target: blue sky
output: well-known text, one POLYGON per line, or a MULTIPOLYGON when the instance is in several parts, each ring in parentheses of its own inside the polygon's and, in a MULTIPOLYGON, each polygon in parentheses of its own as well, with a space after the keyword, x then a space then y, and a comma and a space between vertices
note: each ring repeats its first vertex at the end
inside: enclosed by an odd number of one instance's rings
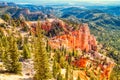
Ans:
POLYGON ((55 3, 64 2, 72 2, 70 3, 75 2, 85 2, 94 3, 107 4, 118 4, 119 3, 120 5, 120 0, 0 0, 1 1, 13 2, 20 3, 30 3, 34 4, 45 3, 50 3, 57 2, 55 3))

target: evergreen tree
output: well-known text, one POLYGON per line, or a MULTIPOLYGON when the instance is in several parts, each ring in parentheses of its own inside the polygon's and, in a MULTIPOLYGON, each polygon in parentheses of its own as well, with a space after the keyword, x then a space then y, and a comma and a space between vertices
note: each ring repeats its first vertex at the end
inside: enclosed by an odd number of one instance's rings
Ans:
POLYGON ((47 52, 50 52, 51 51, 51 47, 49 46, 48 39, 46 43, 46 48, 47 52))
POLYGON ((27 44, 24 44, 23 47, 23 54, 22 54, 24 59, 29 59, 31 57, 29 47, 27 44))
POLYGON ((67 65, 66 72, 65 76, 66 80, 68 80, 69 70, 69 65, 67 65))
POLYGON ((72 61, 72 57, 71 53, 69 53, 68 60, 69 65, 70 65, 72 61))
POLYGON ((4 52, 2 51, 4 51, 3 47, 4 49, 3 44, 2 37, 0 37, 0 56, 1 54, 0 58, 0 62, 2 60, 2 56, 4 52))
POLYGON ((60 64, 61 68, 64 68, 66 66, 66 62, 64 56, 61 56, 60 59, 60 64))
POLYGON ((57 71, 57 65, 55 60, 54 59, 53 66, 53 70, 52 68, 53 72, 53 77, 56 78, 57 73, 58 69, 57 71))
POLYGON ((55 51, 56 53, 54 57, 55 60, 59 63, 60 63, 61 54, 60 51, 55 51))
POLYGON ((2 19, 6 21, 7 23, 11 18, 9 14, 4 14, 3 16, 2 14, 2 19))
POLYGON ((77 80, 81 80, 79 75, 77 79, 77 80))
POLYGON ((5 46, 5 51, 4 55, 3 62, 5 66, 5 67, 7 70, 8 71, 12 73, 20 73, 21 71, 21 63, 19 61, 19 54, 17 46, 16 41, 14 37, 7 37, 9 38, 5 38, 7 39, 6 42, 6 43, 9 45, 5 46))
POLYGON ((53 72, 53 77, 56 78, 58 73, 60 72, 60 66, 54 59, 53 66, 53 70, 52 68, 53 72))
POLYGON ((36 72, 34 76, 35 80, 45 80, 50 79, 51 76, 49 66, 50 68, 49 64, 48 55, 47 55, 45 46, 44 37, 42 33, 41 27, 39 21, 38 24, 36 31, 37 31, 36 34, 37 37, 34 38, 34 50, 33 48, 34 52, 34 66, 35 72, 36 72))

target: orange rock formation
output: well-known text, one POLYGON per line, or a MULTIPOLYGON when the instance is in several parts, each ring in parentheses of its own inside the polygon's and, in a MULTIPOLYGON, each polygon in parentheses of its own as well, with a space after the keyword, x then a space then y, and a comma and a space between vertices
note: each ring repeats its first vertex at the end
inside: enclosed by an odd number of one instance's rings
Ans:
MULTIPOLYGON (((48 32, 52 29, 53 29, 54 26, 52 26, 57 24, 58 29, 59 28, 62 28, 64 30, 64 34, 56 36, 53 37, 49 39, 49 44, 51 47, 51 48, 55 49, 63 47, 69 50, 80 50, 84 51, 88 53, 91 51, 95 52, 97 53, 90 53, 90 58, 94 59, 93 60, 85 58, 84 57, 76 60, 72 62, 73 65, 79 67, 86 68, 88 64, 89 63, 93 65, 94 66, 93 64, 96 64, 95 60, 96 58, 101 61, 102 57, 107 58, 107 57, 97 52, 97 43, 96 39, 92 34, 91 36, 90 31, 88 25, 89 24, 85 24, 79 25, 79 29, 77 30, 69 29, 68 25, 62 21, 60 20, 56 20, 50 19, 52 20, 49 20, 41 22, 41 28, 48 32)), ((100 68, 101 74, 100 80, 103 80, 101 79, 106 78, 108 80, 111 72, 114 66, 114 62, 109 60, 110 61, 105 63, 107 64, 101 64, 101 62, 99 66, 98 64, 97 66, 99 70, 100 68)), ((33 31, 36 31, 35 26, 37 26, 37 22, 29 22, 29 23, 31 26, 33 31)), ((96 75, 96 72, 95 73, 96 75)))
POLYGON ((87 52, 91 50, 92 50, 96 51, 97 49, 97 43, 96 38, 92 35, 90 33, 89 28, 87 24, 84 24, 80 26, 79 25, 80 29, 79 30, 73 31, 70 32, 60 36, 56 36, 50 39, 52 40, 49 41, 49 45, 50 44, 52 48, 57 48, 64 47, 70 49, 78 49, 83 50, 87 52))

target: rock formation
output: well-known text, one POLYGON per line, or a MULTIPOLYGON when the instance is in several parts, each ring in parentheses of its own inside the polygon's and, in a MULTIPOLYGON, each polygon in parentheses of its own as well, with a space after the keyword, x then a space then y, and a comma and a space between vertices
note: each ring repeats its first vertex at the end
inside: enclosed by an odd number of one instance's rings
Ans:
POLYGON ((84 72, 87 73, 85 75, 87 76, 88 71, 90 74, 91 72, 94 73, 95 76, 101 76, 99 77, 100 79, 101 80, 106 79, 104 80, 109 80, 110 75, 113 68, 115 64, 114 61, 107 57, 102 54, 101 54, 97 52, 93 53, 84 54, 84 56, 83 56, 78 59, 74 60, 71 64, 74 66, 78 67, 79 68, 83 68, 88 70, 84 72), (88 57, 85 57, 86 56, 88 57))
POLYGON ((70 49, 78 49, 83 50, 87 52, 91 50, 92 50, 96 51, 97 49, 97 43, 96 38, 92 35, 90 33, 89 28, 87 24, 84 24, 80 26, 79 25, 80 29, 79 30, 73 31, 70 32, 60 36, 56 36, 50 39, 52 40, 49 41, 49 45, 50 43, 51 47, 56 48, 64 47, 70 49))
MULTIPOLYGON (((72 49, 77 50, 83 51, 86 53, 84 54, 77 59, 73 60, 71 64, 76 67, 81 68, 88 68, 88 72, 91 72, 95 74, 95 76, 99 75, 100 73, 100 80, 107 79, 105 80, 109 80, 109 77, 112 70, 115 64, 114 61, 113 61, 109 58, 105 56, 104 55, 97 52, 97 42, 95 36, 90 34, 90 30, 89 29, 88 24, 82 24, 78 25, 79 29, 75 30, 73 29, 68 25, 62 21, 60 20, 59 20, 50 19, 46 21, 42 21, 41 24, 41 28, 47 32, 54 32, 54 30, 60 29, 61 31, 57 30, 59 31, 56 33, 52 33, 52 35, 55 35, 49 38, 49 42, 48 42, 51 47, 52 48, 54 49, 63 48, 63 47, 67 49, 68 50, 74 50, 72 49)), ((35 31, 35 27, 37 26, 37 22, 31 22, 29 23, 32 28, 34 28, 31 30, 35 31)), ((83 74, 84 72, 84 77, 88 77, 88 75, 86 71, 82 71, 83 74)), ((81 76, 81 72, 79 69, 78 73, 74 72, 76 73, 74 74, 80 74, 80 78, 81 76)), ((68 57, 69 58, 68 54, 66 59, 66 61, 68 57)), ((86 80, 90 80, 88 79, 90 78, 86 79, 86 80)))
MULTIPOLYGON (((49 33, 47 34, 51 33, 52 36, 55 36, 53 37, 49 40, 49 43, 52 48, 56 48, 65 47, 65 48, 73 50, 73 49, 77 49, 88 52, 92 50, 97 51, 97 43, 96 39, 92 34, 91 36, 90 31, 88 25, 89 24, 85 24, 79 25, 79 29, 77 30, 69 29, 69 26, 61 20, 55 19, 49 19, 45 21, 41 21, 41 28, 47 32, 49 33)), ((28 22, 28 24, 33 28, 31 29, 35 31, 35 27, 37 26, 37 22, 28 22)))

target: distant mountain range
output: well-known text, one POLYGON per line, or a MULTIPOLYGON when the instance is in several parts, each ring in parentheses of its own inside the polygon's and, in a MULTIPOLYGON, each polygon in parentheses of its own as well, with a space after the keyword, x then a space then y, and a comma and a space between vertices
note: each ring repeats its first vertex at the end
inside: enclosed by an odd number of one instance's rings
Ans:
POLYGON ((7 14, 5 13, 10 14, 10 16, 14 18, 18 18, 22 17, 28 20, 34 20, 43 19, 50 18, 54 18, 53 13, 54 11, 52 7, 37 6, 33 5, 21 5, 13 3, 1 2, 0 3, 0 15, 7 14))
POLYGON ((11 2, 2 2, 1 0, 0 5, 1 6, 17 6, 15 3, 11 2))
POLYGON ((116 16, 120 16, 120 6, 116 7, 113 7, 108 9, 104 9, 103 11, 109 14, 116 16))
MULTIPOLYGON (((111 12, 110 14, 109 11, 113 9, 108 9, 108 11, 106 10, 92 9, 92 10, 77 8, 79 7, 70 7, 68 8, 62 9, 61 12, 62 10, 61 18, 62 18, 75 22, 79 23, 80 22, 89 23, 90 26, 100 26, 105 28, 114 29, 120 29, 119 25, 120 26, 119 22, 120 24, 120 19, 119 14, 117 14, 119 11, 113 11, 114 13, 111 12), (116 14, 116 17, 115 15, 116 14)), ((115 7, 117 8, 119 7, 115 7)), ((119 9, 115 9, 117 10, 119 9)))
POLYGON ((22 17, 28 20, 36 20, 40 19, 53 18, 57 17, 79 23, 81 22, 86 23, 90 23, 88 24, 92 27, 95 26, 100 26, 105 28, 114 29, 120 29, 120 23, 119 25, 120 21, 120 8, 118 5, 117 7, 113 6, 95 6, 97 7, 89 6, 90 5, 86 6, 72 7, 71 7, 67 5, 66 7, 64 4, 60 8, 59 4, 57 7, 57 5, 39 6, 28 4, 24 4, 22 5, 13 3, 1 2, 0 3, 0 15, 7 13, 11 15, 13 18, 17 18, 22 17))

